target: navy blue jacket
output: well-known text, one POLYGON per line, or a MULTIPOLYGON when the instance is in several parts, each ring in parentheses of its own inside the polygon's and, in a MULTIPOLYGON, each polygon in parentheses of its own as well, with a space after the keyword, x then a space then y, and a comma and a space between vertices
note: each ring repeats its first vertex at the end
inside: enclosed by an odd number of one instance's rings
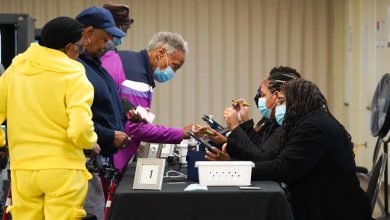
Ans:
POLYGON ((146 48, 138 52, 130 51, 118 51, 118 54, 122 62, 123 67, 126 79, 129 80, 137 82, 142 82, 147 84, 153 87, 154 89, 155 85, 155 82, 153 76, 153 71, 151 67, 148 54, 146 48))
POLYGON ((121 104, 116 85, 113 79, 101 65, 100 60, 85 54, 81 54, 78 61, 82 63, 86 70, 87 77, 94 87, 94 100, 91 108, 93 116, 92 119, 94 123, 95 132, 97 133, 98 137, 98 141, 97 141, 101 148, 101 155, 106 157, 111 156, 118 150, 113 146, 114 138, 114 131, 124 131, 124 125, 125 121, 123 112, 121 106, 121 104))

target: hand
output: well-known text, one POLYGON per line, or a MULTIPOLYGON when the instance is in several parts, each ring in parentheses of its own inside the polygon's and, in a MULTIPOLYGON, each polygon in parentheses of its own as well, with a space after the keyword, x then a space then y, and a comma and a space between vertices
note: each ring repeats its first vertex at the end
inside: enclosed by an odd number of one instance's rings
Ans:
POLYGON ((209 160, 210 161, 229 161, 231 159, 227 152, 226 153, 226 148, 227 144, 225 143, 222 147, 222 151, 217 148, 213 147, 212 147, 211 151, 206 151, 205 159, 209 160))
POLYGON ((126 115, 127 120, 134 122, 134 123, 147 122, 145 118, 142 118, 142 116, 134 110, 131 110, 127 112, 126 115))
POLYGON ((238 113, 241 119, 241 123, 244 122, 248 121, 250 117, 248 105, 245 99, 241 98, 239 99, 238 100, 238 113))
POLYGON ((119 131, 115 131, 114 138, 114 144, 113 142, 114 147, 119 148, 125 148, 131 140, 131 136, 130 138, 125 132, 119 131))
POLYGON ((182 139, 189 139, 190 137, 187 132, 194 130, 192 129, 194 125, 192 124, 188 124, 190 125, 185 126, 183 129, 182 139))
POLYGON ((227 126, 232 130, 233 130, 240 124, 238 116, 238 113, 233 107, 229 107, 225 109, 224 113, 224 117, 226 121, 227 126))
POLYGON ((92 151, 93 155, 97 155, 100 154, 101 150, 100 146, 97 144, 92 147, 92 151))
POLYGON ((208 126, 205 126, 198 129, 198 130, 194 132, 196 135, 206 137, 213 142, 217 144, 222 144, 227 142, 227 138, 215 130, 208 126), (208 132, 204 132, 204 130, 209 130, 212 134, 211 136, 208 132))

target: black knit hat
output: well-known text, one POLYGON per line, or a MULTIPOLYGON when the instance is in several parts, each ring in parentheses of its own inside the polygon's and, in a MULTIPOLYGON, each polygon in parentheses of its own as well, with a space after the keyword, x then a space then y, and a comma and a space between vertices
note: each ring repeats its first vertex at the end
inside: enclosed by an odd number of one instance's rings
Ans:
POLYGON ((110 3, 107 3, 103 5, 103 9, 104 8, 110 11, 113 16, 115 23, 117 26, 124 25, 130 25, 135 21, 129 17, 129 7, 126 5, 110 3))
POLYGON ((65 47, 69 43, 75 43, 81 39, 83 30, 84 28, 82 24, 78 21, 72 18, 68 17, 58 17, 53 19, 46 23, 42 29, 41 36, 41 46, 43 46, 54 49, 60 49, 65 47))

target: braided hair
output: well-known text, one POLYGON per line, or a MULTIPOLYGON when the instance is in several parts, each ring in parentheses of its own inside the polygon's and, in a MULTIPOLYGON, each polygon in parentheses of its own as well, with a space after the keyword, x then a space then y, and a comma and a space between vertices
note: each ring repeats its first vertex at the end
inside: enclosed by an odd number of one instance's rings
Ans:
MULTIPOLYGON (((280 91, 281 86, 288 81, 297 79, 301 77, 300 73, 295 69, 290 67, 284 66, 278 66, 280 67, 275 67, 270 71, 269 75, 265 81, 263 81, 263 83, 267 83, 267 86, 269 90, 273 93, 276 91, 280 91)), ((268 122, 269 124, 269 120, 267 118, 263 117, 257 124, 254 128, 256 131, 260 132, 262 131, 264 127, 264 123, 268 122)))
POLYGON ((284 66, 278 66, 280 67, 275 67, 270 71, 269 76, 267 79, 268 81, 268 87, 273 94, 275 91, 279 91, 281 86, 286 82, 292 80, 298 79, 302 77, 301 76, 300 74, 297 70, 290 67, 284 66))
POLYGON ((81 39, 84 27, 80 22, 72 18, 68 17, 61 16, 53 19, 46 23, 42 29, 41 36, 41 45, 53 49, 60 49, 65 47, 69 43, 75 43, 81 39))
POLYGON ((314 112, 320 111, 324 111, 328 112, 331 117, 337 122, 340 128, 344 131, 347 143, 351 145, 351 137, 344 127, 329 111, 326 99, 317 86, 313 83, 309 81, 301 79, 289 81, 282 86, 280 90, 284 92, 286 100, 286 111, 281 138, 282 146, 286 144, 289 138, 289 133, 295 129, 299 124, 301 122, 314 112))

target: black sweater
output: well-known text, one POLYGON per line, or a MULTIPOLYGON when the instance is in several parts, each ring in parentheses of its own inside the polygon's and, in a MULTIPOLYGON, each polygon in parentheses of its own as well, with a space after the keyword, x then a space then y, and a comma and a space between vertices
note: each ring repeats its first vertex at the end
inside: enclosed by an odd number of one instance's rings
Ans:
POLYGON ((264 161, 272 159, 279 154, 280 150, 280 141, 281 127, 274 121, 268 119, 260 120, 260 123, 264 123, 261 130, 257 133, 253 128, 253 120, 250 120, 241 124, 232 131, 228 138, 227 145, 227 153, 234 159, 240 160, 257 161, 264 161))
POLYGON ((353 154, 353 145, 347 141, 346 134, 334 118, 324 111, 317 111, 310 115, 296 126, 297 127, 290 133, 288 141, 282 149, 280 153, 275 159, 268 161, 256 162, 252 175, 252 179, 257 180, 273 180, 287 183, 292 197, 292 208, 296 220, 332 220, 343 219, 364 220, 371 219, 370 208, 367 197, 361 188, 355 173, 356 167, 353 154))

